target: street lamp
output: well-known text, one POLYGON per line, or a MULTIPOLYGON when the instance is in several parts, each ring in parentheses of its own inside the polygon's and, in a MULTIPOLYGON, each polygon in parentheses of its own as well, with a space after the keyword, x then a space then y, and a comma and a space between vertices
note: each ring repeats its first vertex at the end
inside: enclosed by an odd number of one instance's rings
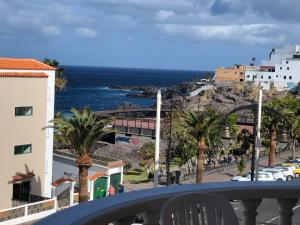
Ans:
POLYGON ((280 151, 288 146, 288 145, 290 141, 290 139, 287 131, 285 128, 281 130, 277 143, 278 151, 279 157, 280 155, 280 151))
POLYGON ((226 125, 226 127, 225 125, 221 131, 221 141, 224 148, 226 148, 230 145, 231 141, 231 137, 230 130, 229 126, 226 125))

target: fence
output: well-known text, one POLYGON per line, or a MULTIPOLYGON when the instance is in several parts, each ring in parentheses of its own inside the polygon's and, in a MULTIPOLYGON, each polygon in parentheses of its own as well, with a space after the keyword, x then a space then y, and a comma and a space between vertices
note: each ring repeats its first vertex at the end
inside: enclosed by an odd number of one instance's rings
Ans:
POLYGON ((30 221, 36 220, 44 217, 56 212, 56 208, 55 206, 56 202, 55 199, 49 199, 42 201, 28 204, 11 208, 3 210, 0 210, 0 224, 4 224, 6 225, 24 223, 30 221))

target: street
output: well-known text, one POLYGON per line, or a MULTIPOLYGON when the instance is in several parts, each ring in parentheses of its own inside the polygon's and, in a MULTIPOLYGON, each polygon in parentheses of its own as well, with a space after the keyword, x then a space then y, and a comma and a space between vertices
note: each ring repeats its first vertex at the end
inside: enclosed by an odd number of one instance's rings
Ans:
MULTIPOLYGON (((257 217, 256 222, 257 225, 277 225, 279 220, 278 207, 277 201, 272 199, 264 199, 258 208, 257 213, 258 213, 257 217)), ((243 208, 240 201, 236 201, 238 202, 232 202, 232 205, 237 215, 240 224, 242 224, 242 220, 243 216, 242 217, 243 208)), ((294 207, 293 225, 299 225, 300 223, 300 203, 296 203, 298 204, 294 207)))

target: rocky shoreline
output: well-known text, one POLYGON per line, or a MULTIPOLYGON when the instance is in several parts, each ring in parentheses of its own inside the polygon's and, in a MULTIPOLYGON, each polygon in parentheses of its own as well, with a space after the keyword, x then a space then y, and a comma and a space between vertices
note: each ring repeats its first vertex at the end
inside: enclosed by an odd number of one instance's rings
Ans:
MULTIPOLYGON (((145 86, 120 86, 116 85, 109 87, 113 89, 138 91, 135 93, 128 93, 127 96, 140 98, 155 98, 158 90, 161 89, 162 93, 162 109, 168 110, 171 108, 175 110, 179 110, 183 108, 187 108, 198 111, 199 110, 201 111, 208 107, 213 108, 220 112, 227 112, 239 106, 248 105, 256 101, 256 97, 259 89, 254 85, 241 83, 225 84, 219 84, 194 82, 190 81, 191 82, 184 82, 174 86, 167 87, 145 86), (205 86, 208 87, 194 96, 189 95, 194 91, 205 86)), ((267 101, 273 98, 280 98, 288 92, 281 92, 271 89, 268 91, 264 91, 264 100, 267 101)), ((131 103, 122 103, 118 109, 140 109, 142 108, 131 103)), ((156 107, 154 104, 152 108, 156 107)))

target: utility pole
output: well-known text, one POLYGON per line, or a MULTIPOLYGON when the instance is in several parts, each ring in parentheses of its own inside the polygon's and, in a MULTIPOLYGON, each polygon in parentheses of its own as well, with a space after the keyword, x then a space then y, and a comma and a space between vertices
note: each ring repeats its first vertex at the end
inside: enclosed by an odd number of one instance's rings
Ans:
POLYGON ((156 117, 155 142, 155 153, 154 170, 154 187, 157 187, 158 183, 158 175, 159 163, 159 159, 160 145, 159 147, 160 139, 160 127, 161 109, 161 92, 162 91, 158 90, 157 97, 157 104, 156 117))
POLYGON ((256 150, 255 149, 256 154, 255 169, 255 181, 258 181, 258 177, 259 163, 260 145, 261 141, 261 134, 260 136, 261 128, 261 120, 262 102, 262 89, 261 87, 259 91, 258 104, 258 111, 257 128, 257 132, 255 144, 256 150))

